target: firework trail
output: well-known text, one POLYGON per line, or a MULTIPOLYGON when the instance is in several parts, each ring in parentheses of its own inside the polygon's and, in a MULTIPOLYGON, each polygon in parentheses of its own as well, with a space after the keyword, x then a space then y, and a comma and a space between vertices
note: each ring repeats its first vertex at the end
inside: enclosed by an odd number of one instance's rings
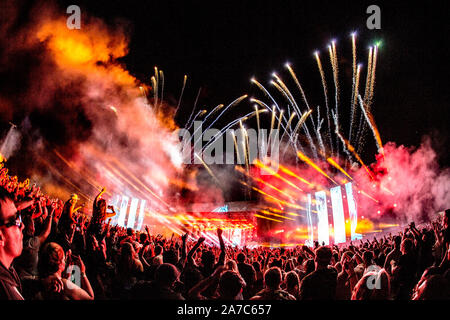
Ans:
POLYGON ((197 105, 198 99, 200 95, 201 91, 202 88, 200 87, 195 100, 194 105, 188 120, 185 127, 187 126, 191 126, 189 124, 191 120, 192 116, 193 115, 197 105))
MULTIPOLYGON (((333 39, 332 43, 332 47, 333 59, 331 60, 332 64, 333 76, 335 87, 335 112, 337 116, 337 122, 339 125, 339 112, 338 110, 340 98, 339 100, 339 93, 340 91, 338 77, 339 70, 338 65, 338 60, 335 42, 333 39)), ((336 138, 336 154, 339 154, 339 141, 337 137, 336 138)), ((331 133, 331 128, 330 130, 330 135, 331 133)))
POLYGON ((366 77, 365 92, 364 97, 364 101, 368 101, 367 100, 369 96, 371 81, 372 70, 373 60, 373 48, 372 45, 369 49, 368 60, 368 68, 366 77))
POLYGON ((155 74, 154 78, 152 76, 152 80, 154 79, 154 85, 153 92, 154 90, 155 107, 158 108, 158 102, 159 84, 159 79, 158 68, 155 66, 154 68, 155 74))
POLYGON ((375 179, 374 178, 372 174, 368 168, 364 163, 354 148, 350 143, 350 142, 343 137, 337 130, 336 133, 343 143, 347 149, 349 151, 352 153, 361 165, 366 171, 368 174, 371 180, 375 179))
POLYGON ((256 114, 257 124, 257 129, 259 133, 260 131, 260 121, 258 111, 258 106, 256 103, 254 106, 256 114))
MULTIPOLYGON (((253 98, 251 98, 250 101, 255 103, 267 109, 264 110, 271 112, 274 116, 273 123, 271 123, 272 130, 275 122, 275 119, 279 121, 280 121, 280 119, 273 108, 271 108, 266 104, 260 100, 253 98)), ((287 124, 286 128, 283 123, 281 121, 281 126, 285 133, 287 130, 287 126, 288 128, 289 124, 287 124)), ((292 134, 291 134, 288 132, 289 137, 292 139, 292 134)), ((259 120, 259 113, 256 114, 258 118, 259 120)))
POLYGON ((321 78, 324 93, 324 97, 327 114, 328 130, 328 138, 329 138, 331 154, 333 154, 334 153, 333 148, 333 144, 331 134, 331 129, 330 116, 330 112, 328 104, 328 95, 326 82, 324 73, 320 59, 318 52, 317 51, 314 53, 316 60, 317 64, 321 78))
POLYGON ((369 98, 369 110, 370 112, 370 107, 372 103, 374 91, 375 81, 375 76, 377 60, 378 45, 377 43, 374 47, 373 60, 372 65, 373 63, 372 69, 370 89, 369 98))
MULTIPOLYGON (((294 71, 289 64, 285 64, 285 66, 288 70, 290 74, 297 86, 300 92, 301 92, 302 98, 308 110, 312 110, 311 109, 306 98, 306 96, 302 87, 294 71)), ((314 131, 316 131, 315 125, 313 120, 311 118, 312 122, 314 131)), ((300 112, 299 114, 300 118, 302 115, 300 112)))
POLYGON ((196 114, 192 120, 192 121, 189 126, 186 127, 186 130, 190 130, 190 129, 195 122, 195 120, 199 117, 200 117, 206 113, 208 111, 206 110, 198 110, 200 111, 196 114))
POLYGON ((197 157, 201 162, 206 169, 208 173, 209 173, 216 183, 217 185, 221 185, 219 181, 207 164, 203 161, 202 157, 201 157, 196 153, 194 153, 195 157, 197 157))
POLYGON ((233 139, 236 152, 236 156, 237 156, 238 163, 239 163, 243 162, 241 161, 238 147, 236 137, 234 133, 234 131, 231 132, 233 139))
MULTIPOLYGON (((286 129, 289 129, 292 134, 292 129, 291 125, 294 118, 297 114, 294 112, 291 114, 286 127, 288 128, 286 129)), ((281 136, 280 141, 284 140, 283 139, 283 138, 288 131, 289 130, 284 130, 283 134, 281 136)))
POLYGON ((352 38, 352 60, 353 76, 355 76, 356 72, 356 62, 357 58, 356 43, 356 33, 354 32, 351 34, 352 38))
MULTIPOLYGON (((369 49, 367 68, 367 72, 365 85, 364 98, 364 102, 368 103, 368 98, 370 91, 371 78, 372 70, 373 47, 371 46, 369 49)), ((365 126, 365 124, 363 120, 363 114, 361 113, 359 117, 359 122, 358 128, 355 139, 355 142, 359 145, 361 136, 363 131, 363 126, 365 126)))
MULTIPOLYGON (((291 66, 287 63, 285 65, 295 82, 302 95, 303 101, 308 109, 309 112, 311 109, 309 106, 305 93, 297 77, 297 76, 291 66)), ((317 153, 316 148, 313 142, 307 126, 302 121, 302 126, 305 131, 307 137, 309 142, 309 144, 315 157, 317 157, 317 153)), ((293 106, 297 107, 297 112, 299 116, 300 117, 304 116, 303 115, 298 106, 296 102, 293 106)), ((313 125, 314 131, 316 130, 314 122, 311 117, 311 120, 313 125)), ((299 147, 303 150, 302 146, 299 147)), ((297 150, 296 146, 295 149, 297 150)), ((295 129, 294 132, 296 131, 295 129)))
MULTIPOLYGON (((313 111, 311 108, 310 110, 302 115, 296 126, 293 131, 294 140, 293 143, 294 146, 296 151, 297 151, 297 146, 298 134, 296 134, 296 133, 300 126, 303 126, 306 120, 312 112, 313 111)), ((304 151, 303 147, 300 142, 299 145, 298 145, 301 151, 304 153, 304 151)), ((288 145, 287 145, 283 153, 284 154, 287 150, 288 145)))
MULTIPOLYGON (((339 131, 339 126, 338 128, 337 124, 335 119, 335 123, 336 124, 335 129, 335 133, 339 139, 340 139, 343 144, 343 149, 347 156, 350 163, 352 163, 352 158, 351 154, 348 149, 347 146, 347 144, 345 138, 341 135, 339 131)), ((335 118, 333 114, 333 116, 334 120, 335 118)))
MULTIPOLYGON (((279 86, 275 83, 272 82, 277 89, 286 97, 288 101, 299 114, 302 117, 302 113, 290 91, 281 79, 275 74, 272 75, 276 78, 276 79, 279 85, 279 86)), ((313 140, 309 139, 310 137, 309 132, 306 126, 302 123, 303 128, 304 128, 310 142, 313 140)), ((313 122, 312 120, 314 131, 315 129, 314 120, 313 122)), ((319 139, 321 139, 320 134, 320 133, 317 134, 319 139)), ((291 127, 288 123, 286 127, 291 127)), ((288 110, 290 111, 289 104, 288 106, 288 110)), ((319 107, 317 110, 319 111, 319 107)), ((292 135, 292 131, 291 129, 291 133, 292 135)), ((322 145, 323 147, 323 142, 322 145)))
MULTIPOLYGON (((281 84, 283 83, 281 81, 280 85, 272 80, 271 83, 274 87, 284 95, 288 101, 289 102, 293 104, 291 105, 294 105, 289 95, 289 92, 285 91, 285 90, 281 84)), ((286 118, 282 116, 284 115, 284 110, 281 110, 280 113, 281 119, 285 118, 284 119, 287 124, 286 118)), ((288 110, 290 110, 289 105, 288 103, 288 110)), ((287 125, 286 126, 287 128, 287 125)))
POLYGON ((312 112, 311 108, 310 110, 302 115, 299 121, 293 131, 294 135, 296 133, 300 126, 302 126, 305 122, 306 120, 312 112))
MULTIPOLYGON (((195 147, 199 141, 201 141, 203 138, 203 132, 204 132, 210 129, 219 118, 231 107, 235 105, 240 103, 241 101, 247 97, 247 95, 244 95, 236 99, 224 108, 224 109, 214 120, 202 133, 198 139, 194 142, 193 147, 195 150, 195 147)), ((239 118, 241 119, 245 117, 246 116, 239 118)), ((195 138, 194 136, 191 138, 195 138)), ((210 140, 213 141, 213 140, 214 139, 210 140)), ((205 149, 204 147, 203 150, 205 149)))
POLYGON ((352 134, 352 130, 354 119, 355 111, 358 97, 359 93, 359 84, 360 76, 361 66, 359 63, 356 72, 354 83, 353 94, 352 98, 351 113, 350 126, 349 137, 349 141, 351 141, 352 134))
POLYGON ((352 71, 353 69, 352 76, 352 85, 351 106, 350 126, 349 135, 349 140, 351 141, 352 134, 352 130, 356 105, 355 98, 357 90, 356 87, 356 75, 357 71, 356 62, 357 58, 356 45, 356 34, 354 31, 351 36, 352 36, 352 71))
POLYGON ((321 147, 321 151, 324 156, 326 153, 325 145, 324 145, 321 133, 320 132, 321 127, 323 122, 323 118, 322 120, 318 122, 318 126, 316 134, 318 139, 319 145, 321 147))
POLYGON ((366 109, 362 99, 360 95, 358 95, 359 100, 362 112, 364 115, 368 124, 373 132, 374 138, 376 142, 378 147, 378 151, 384 155, 382 141, 376 125, 372 115, 369 110, 366 109))
MULTIPOLYGON (((282 80, 274 73, 273 75, 275 78, 277 82, 278 83, 276 83, 272 81, 272 83, 287 99, 289 103, 290 103, 297 113, 301 113, 301 112, 293 96, 288 88, 282 80)), ((288 106, 288 110, 290 111, 289 104, 288 106)))
POLYGON ((244 155, 245 164, 246 168, 246 171, 249 172, 249 157, 247 153, 247 149, 248 142, 247 137, 248 139, 247 132, 243 126, 242 121, 239 121, 239 125, 242 133, 243 132, 244 133, 242 137, 242 144, 244 155))
MULTIPOLYGON (((204 119, 203 118, 202 124, 205 123, 208 118, 218 110, 222 108, 225 105, 221 104, 218 104, 213 110, 208 113, 204 119)), ((195 120, 200 113, 204 114, 205 112, 206 114, 206 110, 202 110, 195 116, 190 126, 186 128, 188 129, 186 130, 190 130, 190 129, 195 121, 195 120)), ((193 136, 195 136, 195 134, 203 127, 199 126, 193 133, 193 136)), ((183 146, 184 149, 184 146, 188 143, 187 140, 183 146)))
POLYGON ((174 117, 177 114, 180 107, 180 106, 182 99, 186 84, 187 80, 187 75, 184 75, 183 83, 179 99, 178 100, 177 106, 174 113, 174 117))
POLYGON ((271 136, 273 131, 275 120, 275 110, 273 107, 272 111, 271 124, 270 128, 269 137, 271 136))
POLYGON ((297 152, 297 156, 303 161, 309 165, 321 174, 326 177, 331 181, 337 185, 339 184, 335 181, 328 175, 317 165, 310 159, 307 156, 300 152, 297 152))
MULTIPOLYGON (((259 109, 258 110, 258 106, 256 103, 254 106, 256 114, 257 125, 257 129, 258 135, 261 131, 260 130, 260 120, 258 111, 259 109)), ((262 144, 257 146, 260 148, 261 149, 263 148, 262 144)))
MULTIPOLYGON (((369 111, 373 102, 373 97, 375 76, 376 62, 376 58, 378 50, 378 45, 374 45, 376 46, 370 47, 369 54, 368 71, 367 71, 365 92, 364 99, 364 103, 369 111)), ((356 139, 358 146, 358 154, 362 150, 364 143, 364 135, 366 128, 366 124, 363 120, 364 116, 361 112, 360 117, 358 133, 356 139)))
POLYGON ((329 163, 343 173, 351 180, 353 180, 353 179, 339 164, 331 158, 327 158, 327 162, 329 163))
MULTIPOLYGON (((256 79, 252 78, 251 81, 253 83, 257 85, 272 101, 279 112, 281 112, 280 108, 279 108, 278 104, 275 99, 271 96, 267 89, 259 83, 256 79)), ((304 129, 306 133, 310 146, 315 157, 317 158, 317 153, 316 148, 314 144, 311 136, 307 127, 308 126, 303 126, 304 129)), ((300 116, 303 114, 299 111, 301 110, 297 110, 300 116)))
MULTIPOLYGON (((279 132, 281 123, 281 120, 283 116, 284 112, 284 110, 282 110, 280 114, 280 115, 277 127, 277 131, 279 132)), ((286 133, 286 130, 285 131, 286 133)))
MULTIPOLYGON (((224 109, 205 130, 205 131, 211 128, 222 115, 230 108, 238 104, 248 96, 246 95, 242 95, 244 96, 239 97, 233 101, 228 105, 224 108, 224 109)), ((197 139, 197 141, 196 144, 198 141, 197 139)), ((194 145, 195 147, 195 144, 194 145)))
MULTIPOLYGON (((210 139, 210 141, 203 147, 202 151, 206 150, 206 148, 214 142, 214 140, 220 137, 224 134, 225 134, 226 130, 230 128, 235 125, 241 121, 245 121, 252 117, 256 114, 256 111, 253 111, 239 118, 232 121, 226 125, 226 126, 210 139)), ((259 113, 267 112, 267 110, 258 110, 258 114, 259 113)), ((199 141, 198 139, 197 142, 199 141)))
POLYGON ((259 82, 254 78, 253 79, 252 77, 251 82, 257 85, 260 90, 262 90, 271 100, 274 104, 278 111, 279 112, 282 110, 279 107, 277 102, 276 101, 265 87, 259 82))
POLYGON ((164 100, 164 87, 165 83, 164 74, 162 70, 160 70, 159 73, 161 81, 161 104, 164 100))

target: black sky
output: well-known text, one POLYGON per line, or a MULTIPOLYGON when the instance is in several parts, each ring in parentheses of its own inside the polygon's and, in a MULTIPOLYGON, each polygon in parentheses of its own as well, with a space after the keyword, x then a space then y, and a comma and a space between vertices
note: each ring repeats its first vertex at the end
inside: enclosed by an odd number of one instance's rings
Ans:
MULTIPOLYGON (((448 166, 450 162, 447 146, 449 141, 448 81, 448 27, 449 1, 437 1, 420 3, 393 1, 290 1, 176 1, 172 0, 126 1, 99 0, 93 1, 70 1, 59 1, 62 10, 73 3, 79 5, 83 14, 99 17, 108 24, 127 23, 130 36, 129 54, 122 59, 132 74, 148 83, 155 66, 164 71, 166 82, 165 95, 177 101, 184 74, 188 75, 188 84, 177 120, 181 126, 189 116, 198 88, 203 87, 198 106, 211 108, 220 103, 227 103, 245 93, 262 95, 250 84, 249 79, 254 76, 263 83, 267 84, 273 71, 283 72, 284 62, 289 61, 300 76, 307 93, 315 105, 324 103, 320 79, 312 53, 317 49, 327 55, 326 46, 332 38, 337 40, 341 66, 340 80, 345 91, 351 81, 348 71, 351 67, 350 32, 358 31, 358 60, 366 65, 368 46, 379 40, 383 41, 379 53, 375 99, 373 111, 383 142, 390 141, 409 146, 419 146, 423 135, 432 135, 441 165, 448 166), (375 3, 381 7, 381 30, 369 30, 366 26, 366 7, 375 3)), ((363 157, 370 162, 374 160, 375 145, 371 140, 363 157)), ((235 118, 236 114, 230 114, 225 120, 235 118)), ((344 94, 342 103, 348 108, 344 94)))
MULTIPOLYGON (((367 47, 377 40, 383 40, 379 54, 376 93, 373 113, 384 141, 392 141, 410 146, 418 146, 423 135, 432 135, 439 153, 441 165, 449 165, 449 155, 447 151, 449 114, 448 69, 449 46, 447 42, 449 31, 448 23, 449 7, 447 0, 419 3, 394 1, 219 1, 77 1, 82 9, 113 24, 123 18, 130 26, 130 52, 123 60, 130 71, 139 78, 148 81, 155 66, 163 70, 166 78, 166 94, 178 97, 184 73, 189 75, 182 112, 177 119, 182 124, 188 116, 198 89, 202 86, 202 95, 198 105, 212 107, 220 103, 227 103, 244 93, 255 92, 248 80, 253 76, 265 84, 273 71, 282 72, 284 63, 289 61, 302 78, 308 93, 317 104, 323 104, 320 81, 312 54, 316 48, 326 54, 326 46, 333 37, 337 40, 343 70, 348 69, 351 58, 349 33, 354 30, 358 31, 359 61, 366 64, 367 47), (381 30, 369 30, 366 26, 366 7, 376 3, 381 9, 381 30)), ((341 82, 351 82, 350 78, 341 74, 341 82)))

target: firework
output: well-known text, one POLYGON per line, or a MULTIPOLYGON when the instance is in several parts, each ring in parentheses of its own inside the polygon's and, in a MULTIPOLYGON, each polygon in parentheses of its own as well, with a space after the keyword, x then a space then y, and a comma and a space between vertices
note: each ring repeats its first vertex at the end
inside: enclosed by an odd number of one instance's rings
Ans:
POLYGON ((220 185, 220 183, 219 181, 207 164, 203 161, 202 157, 201 157, 196 153, 194 153, 195 157, 197 157, 201 162, 206 169, 207 171, 218 185, 220 185))
POLYGON ((343 173, 349 178, 352 180, 353 180, 351 176, 337 163, 331 158, 327 158, 327 161, 333 166, 343 173))
POLYGON ((178 100, 177 107, 176 107, 174 115, 176 115, 180 107, 181 102, 185 88, 187 80, 187 75, 184 75, 183 83, 179 99, 178 100))
POLYGON ((297 154, 300 159, 309 165, 317 171, 326 177, 331 181, 336 184, 339 184, 335 181, 328 175, 317 165, 310 159, 305 155, 299 151, 297 154))
POLYGON ((369 108, 365 108, 365 106, 362 100, 361 96, 358 96, 362 112, 364 115, 372 131, 379 150, 382 154, 384 154, 383 150, 383 146, 381 140, 381 138, 374 120, 372 115, 368 109, 369 108))

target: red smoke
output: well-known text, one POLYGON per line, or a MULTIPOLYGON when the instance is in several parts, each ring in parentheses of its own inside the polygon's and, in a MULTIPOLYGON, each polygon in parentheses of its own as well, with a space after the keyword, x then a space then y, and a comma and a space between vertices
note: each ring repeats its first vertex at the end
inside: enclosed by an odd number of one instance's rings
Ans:
MULTIPOLYGON (((371 177, 364 168, 356 166, 346 172, 351 176, 352 180, 325 161, 313 161, 328 175, 340 185, 352 181, 357 205, 359 223, 357 232, 362 232, 374 231, 374 227, 393 223, 402 225, 414 221, 418 223, 426 222, 435 217, 436 213, 448 209, 450 202, 450 169, 439 168, 436 152, 431 148, 430 138, 425 138, 419 148, 399 146, 391 142, 384 145, 384 156, 380 154, 376 156, 376 162, 369 166, 371 177)), ((327 191, 327 198, 331 199, 328 190, 336 185, 312 167, 304 163, 297 166, 286 166, 295 174, 311 183, 310 185, 302 182, 297 178, 278 171, 281 176, 292 182, 303 191, 300 191, 274 175, 260 175, 263 171, 255 170, 251 175, 257 179, 261 178, 265 183, 257 181, 256 185, 264 194, 260 192, 262 203, 267 207, 277 209, 294 212, 303 213, 288 205, 294 203, 305 206, 307 193, 312 195, 312 209, 315 209, 314 195, 316 191, 323 190, 327 191), (282 201, 277 201, 274 197, 282 201)), ((296 222, 292 223, 284 219, 284 224, 298 225, 299 221, 307 221, 301 218, 296 218, 296 222)), ((341 159, 339 163, 343 168, 345 162, 341 159)))
POLYGON ((419 148, 399 146, 392 142, 388 143, 384 146, 384 157, 378 155, 376 163, 372 164, 372 170, 376 173, 375 182, 370 181, 365 173, 361 169, 355 174, 358 184, 365 186, 366 191, 381 203, 377 204, 371 201, 363 201, 359 202, 360 210, 368 216, 376 218, 380 209, 382 215, 390 211, 392 216, 402 222, 422 222, 426 221, 438 212, 447 209, 450 205, 450 172, 448 168, 443 169, 439 168, 436 152, 431 147, 430 138, 425 138, 419 148))

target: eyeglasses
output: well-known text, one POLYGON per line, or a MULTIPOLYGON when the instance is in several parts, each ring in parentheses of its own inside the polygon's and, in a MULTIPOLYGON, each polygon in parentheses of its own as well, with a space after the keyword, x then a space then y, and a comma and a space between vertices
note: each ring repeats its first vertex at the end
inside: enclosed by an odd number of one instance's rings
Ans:
POLYGON ((10 218, 10 220, 6 222, 0 221, 0 226, 4 226, 7 228, 14 226, 16 226, 19 228, 21 228, 23 224, 21 217, 21 215, 18 211, 15 216, 16 217, 10 218))

